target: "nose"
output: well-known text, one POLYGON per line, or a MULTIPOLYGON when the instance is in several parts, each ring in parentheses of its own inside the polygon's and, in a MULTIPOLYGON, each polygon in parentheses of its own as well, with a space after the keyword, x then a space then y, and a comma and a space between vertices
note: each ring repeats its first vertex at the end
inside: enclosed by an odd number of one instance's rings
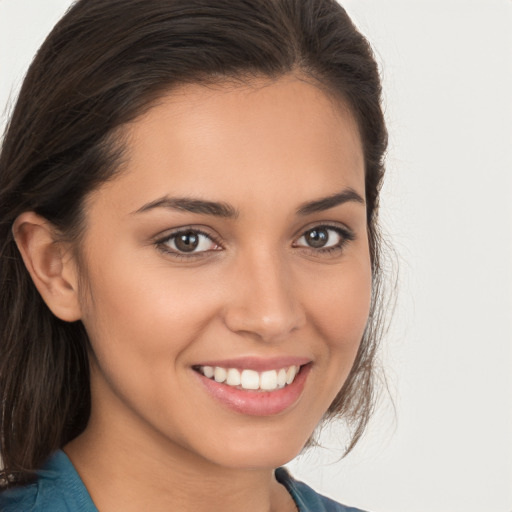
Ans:
POLYGON ((224 322, 230 330, 240 335, 248 336, 262 341, 275 343, 284 340, 294 331, 301 328, 305 324, 306 316, 304 309, 300 303, 297 285, 287 265, 281 259, 270 253, 263 254, 260 252, 238 263, 235 270, 231 275, 228 304, 224 312, 224 322))

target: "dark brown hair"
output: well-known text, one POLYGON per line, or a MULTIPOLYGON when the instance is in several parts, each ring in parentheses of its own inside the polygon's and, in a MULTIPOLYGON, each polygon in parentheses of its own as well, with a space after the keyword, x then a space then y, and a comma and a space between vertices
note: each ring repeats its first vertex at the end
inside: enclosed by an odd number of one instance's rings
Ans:
POLYGON ((67 443, 85 429, 90 410, 88 339, 82 322, 66 323, 53 316, 36 290, 15 245, 11 229, 16 216, 25 211, 36 211, 71 240, 79 240, 83 227, 83 204, 88 194, 117 173, 123 146, 114 138, 118 128, 142 114, 162 94, 181 84, 218 82, 265 77, 273 80, 291 72, 318 83, 330 94, 348 105, 357 121, 364 150, 368 228, 373 269, 373 298, 368 325, 351 373, 324 419, 343 417, 352 429, 349 451, 362 434, 373 408, 374 357, 378 339, 381 314, 379 238, 377 212, 387 138, 381 106, 381 85, 377 66, 367 40, 358 32, 342 7, 334 0, 78 0, 50 33, 34 60, 25 79, 4 138, 0 160, 0 453, 5 467, 0 477, 3 487, 25 483, 51 452, 67 443))

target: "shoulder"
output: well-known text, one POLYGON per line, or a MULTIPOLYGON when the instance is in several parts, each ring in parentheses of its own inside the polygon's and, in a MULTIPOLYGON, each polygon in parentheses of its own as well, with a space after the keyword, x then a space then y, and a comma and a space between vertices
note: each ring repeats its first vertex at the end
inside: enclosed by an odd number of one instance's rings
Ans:
POLYGON ((38 473, 37 479, 34 483, 21 487, 6 490, 0 493, 0 512, 98 512, 80 478, 68 457, 61 451, 56 451, 38 473))
POLYGON ((281 484, 285 486, 292 496, 300 512, 365 512, 359 509, 345 506, 319 494, 310 487, 304 483, 296 480, 290 474, 287 469, 281 467, 275 470, 275 474, 276 478, 281 484))

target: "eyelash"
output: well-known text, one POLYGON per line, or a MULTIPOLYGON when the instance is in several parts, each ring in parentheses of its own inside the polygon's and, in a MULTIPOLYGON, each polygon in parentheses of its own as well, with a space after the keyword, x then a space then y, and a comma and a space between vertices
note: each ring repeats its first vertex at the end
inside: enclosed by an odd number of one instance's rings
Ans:
POLYGON ((169 248, 168 243, 178 237, 178 235, 188 233, 193 233, 197 235, 201 235, 206 237, 214 243, 221 246, 220 242, 211 234, 199 228, 191 227, 184 227, 160 239, 155 241, 155 244, 159 250, 179 260, 190 260, 204 257, 205 253, 216 252, 215 250, 211 251, 202 251, 194 253, 190 253, 180 252, 169 248))
MULTIPOLYGON (((216 249, 191 253, 180 252, 173 249, 169 249, 168 243, 175 239, 181 234, 190 233, 205 236, 215 244, 222 247, 221 243, 211 234, 199 228, 193 227, 183 227, 166 236, 155 241, 155 244, 159 250, 179 260, 191 260, 203 257, 205 254, 218 251, 216 249)), ((340 241, 333 246, 316 248, 303 246, 295 246, 311 252, 317 254, 327 255, 342 251, 345 246, 356 238, 354 233, 349 229, 327 224, 320 224, 307 229, 296 239, 299 240, 307 235, 306 234, 314 230, 324 230, 333 231, 340 236, 340 241)))
POLYGON ((346 245, 355 239, 355 234, 349 229, 338 226, 326 224, 319 224, 305 230, 298 239, 300 240, 303 237, 308 233, 314 230, 324 230, 333 231, 340 236, 340 241, 333 246, 316 248, 300 246, 302 248, 310 251, 313 253, 327 255, 342 251, 346 245))

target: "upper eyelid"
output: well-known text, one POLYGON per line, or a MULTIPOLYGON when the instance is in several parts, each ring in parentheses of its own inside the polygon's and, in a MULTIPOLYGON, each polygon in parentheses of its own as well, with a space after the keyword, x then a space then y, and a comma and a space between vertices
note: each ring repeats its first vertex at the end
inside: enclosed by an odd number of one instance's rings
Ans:
POLYGON ((311 224, 307 226, 303 227, 297 232, 295 236, 295 240, 299 238, 309 231, 316 228, 324 228, 336 230, 340 230, 344 232, 352 237, 355 237, 355 231, 343 223, 330 221, 320 221, 311 224))
POLYGON ((191 226, 182 226, 178 228, 172 228, 161 232, 153 237, 154 242, 164 241, 172 238, 181 233, 189 231, 195 232, 199 233, 208 237, 213 241, 220 244, 219 237, 215 235, 210 232, 209 228, 201 226, 189 225, 191 226))
MULTIPOLYGON (((211 228, 200 225, 185 225, 175 228, 170 228, 163 231, 153 237, 154 239, 170 237, 179 233, 186 231, 196 231, 210 237, 215 238, 216 236, 210 232, 211 228)), ((334 229, 342 229, 348 232, 352 232, 354 231, 345 224, 337 222, 327 221, 318 221, 302 227, 296 231, 294 237, 298 237, 311 230, 311 229, 323 227, 334 229)))

